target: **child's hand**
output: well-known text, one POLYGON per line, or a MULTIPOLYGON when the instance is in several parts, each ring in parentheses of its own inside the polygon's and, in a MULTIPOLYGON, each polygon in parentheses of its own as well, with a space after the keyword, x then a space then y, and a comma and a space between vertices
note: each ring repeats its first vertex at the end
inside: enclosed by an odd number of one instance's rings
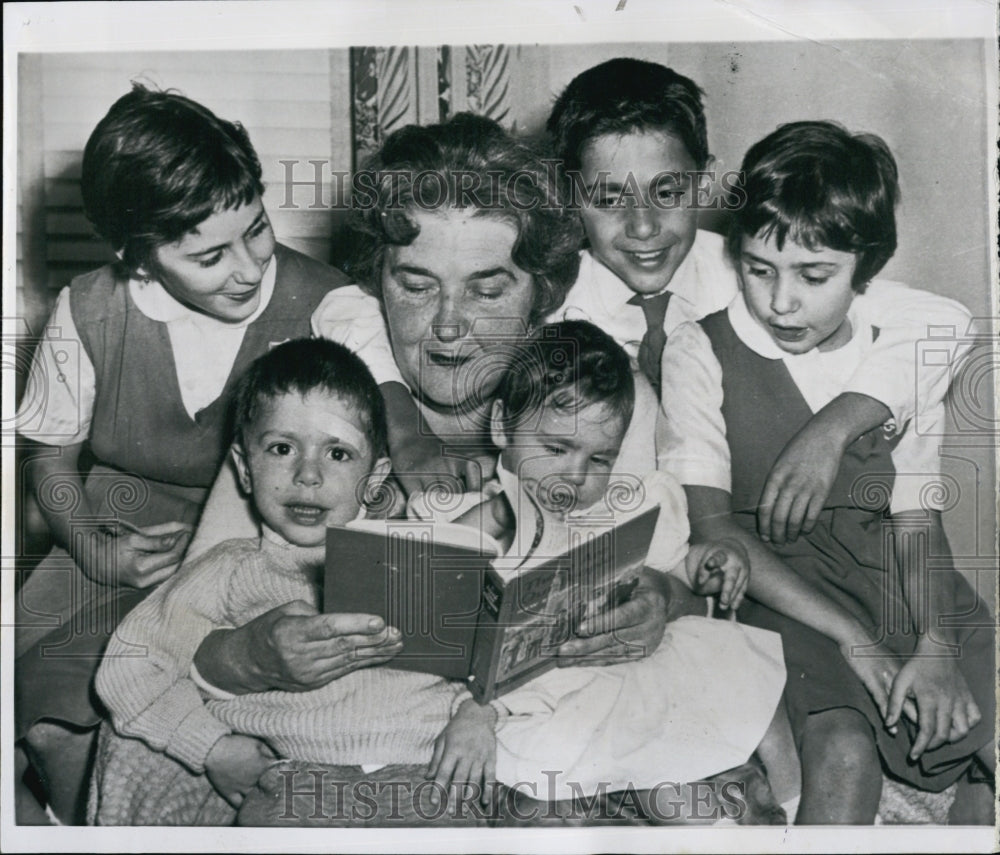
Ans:
POLYGON ((734 540, 722 540, 693 544, 690 548, 685 561, 687 573, 695 592, 702 595, 718 594, 721 608, 736 610, 742 602, 748 585, 750 569, 749 558, 743 546, 734 540))
MULTIPOLYGON (((860 639, 857 644, 842 644, 840 650, 845 659, 871 695, 889 731, 894 734, 898 726, 898 715, 889 722, 889 701, 894 682, 901 666, 899 658, 885 646, 870 639, 860 639)), ((912 721, 916 722, 917 710, 911 699, 903 703, 902 710, 912 721)))
POLYGON ((881 401, 861 393, 846 392, 839 395, 811 418, 784 448, 772 468, 765 483, 758 512, 758 531, 763 540, 780 544, 797 539, 800 532, 809 533, 813 528, 834 485, 845 450, 855 439, 885 423, 893 414, 881 401))
POLYGON ((158 584, 173 574, 177 569, 192 535, 192 526, 179 522, 172 522, 140 528, 124 522, 105 528, 103 538, 90 541, 85 555, 75 556, 88 577, 103 584, 116 586, 123 585, 141 589, 158 584))
POLYGON ((762 540, 780 544, 796 540, 800 533, 809 533, 813 528, 831 490, 839 470, 844 449, 838 439, 820 429, 820 423, 812 419, 785 446, 769 473, 762 492, 758 513, 758 531, 762 540))
MULTIPOLYGON (((494 730, 497 718, 497 712, 489 705, 482 706, 471 700, 466 699, 435 741, 433 756, 424 774, 446 790, 452 782, 457 785, 468 782, 480 787, 481 799, 484 805, 489 804, 496 773, 496 739, 494 730)), ((436 794, 432 792, 432 799, 436 798, 436 794)))
POLYGON ((269 747, 261 740, 243 735, 232 734, 223 737, 216 742, 205 761, 206 776, 219 793, 234 807, 239 807, 245 795, 257 782, 261 775, 276 757, 269 747))
POLYGON ((947 742, 955 742, 963 738, 981 720, 981 712, 969 689, 964 676, 952 660, 922 655, 919 644, 917 651, 895 676, 888 704, 887 725, 895 725, 907 702, 916 705, 916 717, 912 719, 920 726, 909 755, 911 760, 916 760, 927 750, 932 750, 947 742))

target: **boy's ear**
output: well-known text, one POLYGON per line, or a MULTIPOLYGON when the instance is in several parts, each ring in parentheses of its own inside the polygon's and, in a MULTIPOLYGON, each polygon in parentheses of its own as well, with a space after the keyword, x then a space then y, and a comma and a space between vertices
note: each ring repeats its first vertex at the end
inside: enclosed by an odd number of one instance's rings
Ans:
POLYGON ((243 491, 248 495, 252 495, 252 480, 246 457, 246 453, 240 442, 236 441, 231 444, 230 453, 237 472, 238 481, 243 491))
POLYGON ((379 505, 381 500, 381 487, 390 473, 392 464, 389 457, 379 457, 374 463, 369 473, 363 481, 363 496, 362 500, 363 506, 370 507, 379 505))
POLYGON ((495 399, 492 403, 490 417, 490 426, 491 440, 496 447, 503 450, 508 446, 509 440, 505 432, 504 425, 505 409, 502 401, 495 399))
POLYGON ((371 490, 377 490, 389 475, 392 465, 389 457, 382 457, 377 459, 373 465, 368 477, 369 484, 371 490))
MULTIPOLYGON (((699 196, 703 195, 706 197, 710 194, 715 183, 714 176, 707 174, 700 174, 698 177, 698 186, 699 196)), ((715 156, 709 155, 703 168, 700 172, 705 173, 714 173, 716 162, 715 156)))

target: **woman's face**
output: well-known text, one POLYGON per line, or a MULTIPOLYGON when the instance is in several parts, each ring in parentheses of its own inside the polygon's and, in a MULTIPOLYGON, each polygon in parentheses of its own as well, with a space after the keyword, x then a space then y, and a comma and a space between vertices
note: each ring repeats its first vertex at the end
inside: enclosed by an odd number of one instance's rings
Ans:
POLYGON ((420 232, 409 246, 387 246, 382 269, 382 293, 396 362, 408 384, 421 398, 439 409, 476 409, 488 403, 512 355, 513 345, 524 337, 535 296, 534 278, 516 265, 510 256, 518 233, 511 223, 474 214, 474 209, 449 209, 438 211, 418 210, 408 213, 420 232))
POLYGON ((238 322, 250 317, 259 306, 261 280, 274 254, 275 236, 261 201, 258 197, 246 205, 215 212, 176 242, 158 246, 149 270, 141 271, 158 280, 174 298, 194 309, 223 321, 238 322))

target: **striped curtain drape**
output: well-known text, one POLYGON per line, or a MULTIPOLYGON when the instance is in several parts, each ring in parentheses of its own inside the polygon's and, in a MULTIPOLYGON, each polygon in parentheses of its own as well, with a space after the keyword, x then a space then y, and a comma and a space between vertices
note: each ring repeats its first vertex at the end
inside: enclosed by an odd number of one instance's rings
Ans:
POLYGON ((471 46, 440 46, 435 48, 397 47, 359 47, 351 49, 351 87, 353 154, 355 169, 370 154, 379 147, 386 136, 398 128, 411 123, 427 124, 445 120, 457 112, 468 111, 493 119, 511 130, 517 130, 512 115, 510 88, 510 70, 518 49, 503 45, 475 45, 471 46))

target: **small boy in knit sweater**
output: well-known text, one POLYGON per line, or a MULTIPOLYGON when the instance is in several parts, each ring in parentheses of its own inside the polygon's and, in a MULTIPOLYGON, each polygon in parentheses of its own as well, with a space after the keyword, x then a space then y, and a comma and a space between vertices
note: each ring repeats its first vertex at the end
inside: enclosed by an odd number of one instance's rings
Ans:
MULTIPOLYGON (((436 739, 451 717, 469 695, 463 685, 435 676, 387 668, 361 668, 308 692, 272 691, 227 697, 216 689, 206 701, 191 672, 193 656, 202 640, 216 628, 242 625, 276 606, 298 600, 318 606, 327 525, 348 524, 363 515, 362 499, 378 488, 388 471, 385 413, 379 390, 365 364, 347 348, 325 339, 305 339, 283 343, 255 362, 240 382, 235 398, 235 437, 231 450, 243 489, 250 494, 263 525, 261 538, 225 541, 190 563, 129 614, 117 630, 97 677, 97 689, 120 735, 140 739, 191 769, 190 787, 208 790, 207 780, 234 808, 277 756, 345 766, 429 763, 436 739)), ((126 771, 118 774, 107 768, 98 783, 103 803, 128 802, 126 771)), ((186 818, 171 814, 171 822, 183 824, 186 818)), ((182 798, 171 787, 167 800, 182 798)), ((484 771, 477 766, 469 771, 479 777, 484 771)))

